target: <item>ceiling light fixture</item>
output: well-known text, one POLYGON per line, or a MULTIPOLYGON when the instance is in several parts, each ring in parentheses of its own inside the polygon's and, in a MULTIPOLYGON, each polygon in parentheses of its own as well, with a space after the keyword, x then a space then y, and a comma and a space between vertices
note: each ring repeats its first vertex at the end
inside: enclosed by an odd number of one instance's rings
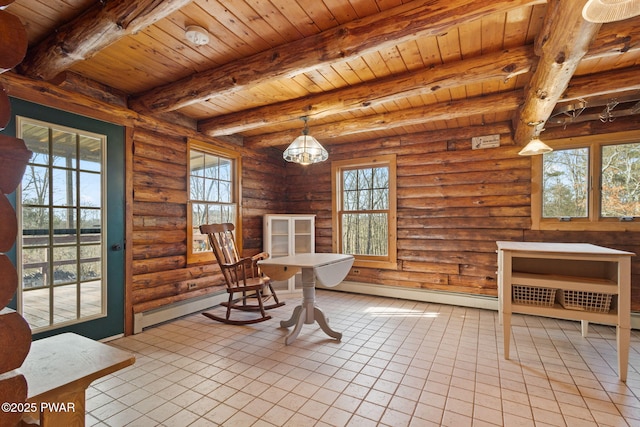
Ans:
POLYGON ((200 46, 208 44, 210 39, 208 31, 200 26, 191 25, 186 27, 185 34, 185 38, 196 46, 200 46))
POLYGON ((628 19, 640 15, 640 0, 588 0, 583 8, 582 13, 583 18, 587 21, 595 23, 606 23, 628 19))
POLYGON ((314 137, 309 135, 308 124, 308 117, 300 117, 304 122, 304 128, 302 134, 293 141, 283 153, 283 157, 286 161, 296 163, 303 165, 308 165, 324 161, 328 159, 328 152, 314 137))
POLYGON ((538 155, 546 153, 553 151, 553 149, 539 139, 539 136, 534 136, 529 142, 518 154, 522 156, 529 156, 538 155))

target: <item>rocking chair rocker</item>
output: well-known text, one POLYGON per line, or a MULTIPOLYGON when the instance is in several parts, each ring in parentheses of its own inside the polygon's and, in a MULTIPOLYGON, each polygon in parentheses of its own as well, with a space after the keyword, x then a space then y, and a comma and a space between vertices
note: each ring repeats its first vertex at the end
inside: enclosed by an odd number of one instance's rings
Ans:
POLYGON ((227 302, 222 302, 221 305, 226 307, 226 314, 225 318, 206 312, 202 313, 205 317, 228 324, 240 325, 256 323, 271 319, 271 316, 264 311, 282 306, 286 303, 279 301, 273 288, 269 277, 263 275, 258 269, 257 261, 269 257, 263 252, 251 257, 239 257, 233 234, 234 225, 230 223, 200 225, 201 234, 206 234, 226 282, 229 298, 227 302), (231 319, 231 309, 246 311, 259 312, 262 317, 250 319, 231 319), (268 305, 263 302, 273 298, 273 303, 268 305))

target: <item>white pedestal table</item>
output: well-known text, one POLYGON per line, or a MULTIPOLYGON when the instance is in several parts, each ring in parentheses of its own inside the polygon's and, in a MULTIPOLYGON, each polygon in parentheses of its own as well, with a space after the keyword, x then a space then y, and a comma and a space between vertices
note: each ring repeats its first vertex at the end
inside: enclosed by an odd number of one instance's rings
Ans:
POLYGON ((340 283, 347 275, 354 261, 354 257, 350 255, 327 253, 305 253, 290 256, 271 258, 258 262, 263 272, 273 280, 286 280, 301 271, 302 276, 303 297, 301 305, 296 306, 290 320, 281 321, 281 327, 287 328, 295 325, 294 329, 285 337, 285 344, 289 345, 295 340, 304 324, 312 324, 317 321, 323 331, 329 336, 338 340, 342 339, 342 333, 335 331, 329 327, 327 319, 321 309, 315 305, 315 285, 316 281, 326 287, 333 287, 340 283))

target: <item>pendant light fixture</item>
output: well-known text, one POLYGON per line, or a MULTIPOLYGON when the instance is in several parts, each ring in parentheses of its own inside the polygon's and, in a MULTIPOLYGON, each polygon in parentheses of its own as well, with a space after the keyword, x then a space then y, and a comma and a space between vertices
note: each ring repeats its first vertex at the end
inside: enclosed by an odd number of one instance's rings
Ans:
POLYGON ((283 157, 286 161, 296 163, 303 165, 308 165, 324 161, 328 159, 328 152, 313 136, 309 135, 308 122, 308 117, 300 117, 304 122, 304 128, 302 134, 293 141, 283 153, 283 157))
POLYGON ((640 0, 588 0, 585 5, 582 11, 582 16, 586 21, 596 23, 606 23, 624 20, 640 15, 640 0))
POLYGON ((554 150, 538 138, 540 137, 535 135, 529 142, 518 154, 522 156, 529 156, 538 155, 546 153, 553 151, 554 150))

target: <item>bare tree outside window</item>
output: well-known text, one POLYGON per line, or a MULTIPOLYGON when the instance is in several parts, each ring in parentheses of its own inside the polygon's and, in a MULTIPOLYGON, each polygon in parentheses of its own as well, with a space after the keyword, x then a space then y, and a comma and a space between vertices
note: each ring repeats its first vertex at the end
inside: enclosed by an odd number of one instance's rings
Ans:
POLYGON ((640 142, 632 144, 608 145, 602 147, 601 190, 601 217, 640 217, 640 142))
POLYGON ((190 194, 192 210, 192 219, 193 253, 202 253, 210 251, 207 240, 199 233, 199 226, 203 224, 228 222, 235 223, 236 213, 236 202, 234 198, 234 167, 233 160, 198 150, 190 149, 190 194))
POLYGON ((338 160, 332 161, 332 224, 334 228, 332 247, 335 252, 354 255, 356 265, 374 268, 397 269, 397 232, 396 155, 386 155, 338 160))
POLYGON ((592 221, 610 218, 631 218, 640 216, 640 143, 611 144, 595 143, 585 147, 556 150, 543 156, 542 167, 542 218, 588 218, 595 215, 592 221))
POLYGON ((577 149, 566 149, 558 150, 545 154, 543 158, 543 198, 542 213, 544 218, 563 217, 588 217, 588 188, 589 154, 588 148, 579 148, 577 149))
POLYGON ((388 231, 389 187, 389 167, 368 167, 357 169, 345 170, 342 177, 343 187, 342 233, 343 253, 358 255, 387 256, 388 252, 388 231))

